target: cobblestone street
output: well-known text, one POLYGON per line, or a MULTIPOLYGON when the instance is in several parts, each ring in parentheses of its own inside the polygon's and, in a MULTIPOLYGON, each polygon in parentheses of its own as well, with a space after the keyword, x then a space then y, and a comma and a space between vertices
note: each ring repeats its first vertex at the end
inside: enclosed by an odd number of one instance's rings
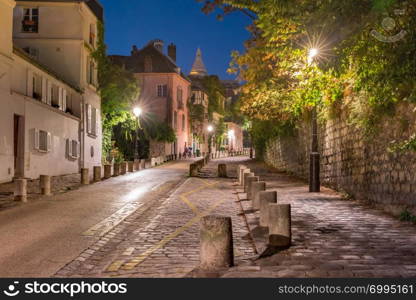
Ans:
POLYGON ((218 214, 232 217, 236 265, 244 264, 256 254, 252 240, 247 237, 248 232, 246 224, 241 214, 241 209, 236 200, 233 187, 233 180, 226 180, 190 178, 158 207, 144 214, 134 213, 115 229, 106 235, 72 262, 57 273, 56 276, 73 277, 85 276, 96 277, 184 277, 198 266, 199 260, 199 222, 202 216, 209 214, 218 214))

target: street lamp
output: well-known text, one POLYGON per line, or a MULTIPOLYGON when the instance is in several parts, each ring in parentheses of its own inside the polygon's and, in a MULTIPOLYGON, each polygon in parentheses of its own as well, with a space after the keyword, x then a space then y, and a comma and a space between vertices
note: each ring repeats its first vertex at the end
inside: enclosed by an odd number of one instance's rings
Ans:
POLYGON ((207 128, 207 130, 209 134, 209 155, 211 155, 212 151, 212 139, 214 128, 212 125, 208 125, 207 128))
MULTIPOLYGON (((311 127, 312 141, 311 145, 310 160, 309 185, 309 192, 320 192, 320 156, 318 146, 318 134, 317 113, 317 109, 315 105, 312 110, 311 127)), ((311 48, 308 53, 308 64, 312 64, 315 58, 319 54, 319 50, 316 48, 311 48)))
MULTIPOLYGON (((139 126, 137 126, 136 134, 135 136, 135 140, 134 153, 135 159, 139 159, 138 139, 139 133, 139 126)), ((139 117, 140 117, 142 113, 142 109, 139 107, 137 106, 133 108, 133 113, 135 116, 137 121, 137 125, 139 125, 139 117)))
POLYGON ((233 143, 235 136, 235 131, 232 129, 231 128, 228 132, 229 145, 231 145, 231 149, 228 149, 232 151, 234 147, 233 148, 233 143))

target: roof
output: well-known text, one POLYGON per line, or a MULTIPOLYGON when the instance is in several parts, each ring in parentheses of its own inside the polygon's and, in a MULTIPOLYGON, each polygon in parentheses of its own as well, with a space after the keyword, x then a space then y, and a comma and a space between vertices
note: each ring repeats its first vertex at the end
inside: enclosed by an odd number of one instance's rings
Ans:
POLYGON ((91 10, 97 18, 101 21, 103 21, 104 11, 103 7, 100 3, 99 0, 15 0, 18 2, 59 2, 61 3, 66 2, 71 3, 75 2, 78 3, 85 2, 85 3, 91 10))
POLYGON ((204 76, 208 75, 208 73, 204 63, 202 59, 202 53, 200 49, 198 47, 194 63, 190 72, 190 75, 199 76, 204 76))
POLYGON ((131 56, 111 55, 109 57, 113 62, 124 67, 128 70, 134 73, 174 73, 178 74, 186 80, 189 81, 191 80, 181 72, 180 69, 173 60, 155 47, 152 42, 150 43, 140 50, 134 49, 131 56), (150 58, 151 60, 152 67, 151 71, 145 70, 145 60, 150 58))
POLYGON ((62 82, 76 91, 82 94, 82 90, 78 87, 68 82, 61 77, 55 72, 51 70, 50 69, 31 57, 29 54, 22 49, 14 45, 13 48, 13 53, 19 56, 31 64, 45 72, 49 74, 49 75, 62 82))

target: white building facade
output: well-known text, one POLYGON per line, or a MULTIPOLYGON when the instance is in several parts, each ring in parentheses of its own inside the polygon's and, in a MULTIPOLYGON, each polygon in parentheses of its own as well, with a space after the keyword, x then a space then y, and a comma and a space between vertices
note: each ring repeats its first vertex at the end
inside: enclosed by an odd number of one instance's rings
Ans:
POLYGON ((97 73, 91 55, 96 43, 97 24, 102 16, 82 1, 26 1, 0 0, 0 25, 6 34, 0 36, 0 102, 3 108, 0 112, 0 182, 6 182, 18 177, 36 179, 42 174, 54 176, 76 173, 83 167, 88 168, 101 164, 101 137, 100 98, 96 89, 97 73))

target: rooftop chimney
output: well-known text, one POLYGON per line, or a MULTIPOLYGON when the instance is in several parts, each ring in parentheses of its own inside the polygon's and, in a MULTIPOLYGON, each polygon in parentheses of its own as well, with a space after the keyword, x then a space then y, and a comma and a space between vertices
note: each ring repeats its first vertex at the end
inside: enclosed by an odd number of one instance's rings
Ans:
POLYGON ((133 45, 132 48, 131 54, 132 56, 138 52, 138 49, 136 45, 133 45))
POLYGON ((168 47, 168 55, 175 63, 177 58, 176 53, 176 44, 175 46, 172 42, 168 47))

